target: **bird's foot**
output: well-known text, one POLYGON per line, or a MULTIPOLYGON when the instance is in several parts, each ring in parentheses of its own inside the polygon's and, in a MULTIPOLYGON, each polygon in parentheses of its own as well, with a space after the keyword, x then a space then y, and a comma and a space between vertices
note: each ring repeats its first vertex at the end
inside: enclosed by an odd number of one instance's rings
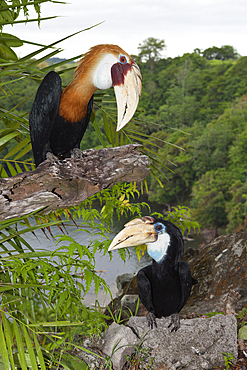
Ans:
POLYGON ((71 150, 71 158, 76 159, 83 159, 84 157, 84 155, 82 151, 78 148, 73 148, 75 149, 71 150))
POLYGON ((155 317, 154 313, 150 312, 149 311, 146 315, 147 323, 148 321, 148 325, 152 330, 155 326, 157 328, 156 318, 155 317))
POLYGON ((169 329, 173 324, 174 326, 171 331, 171 332, 176 331, 179 329, 180 325, 180 321, 179 314, 177 313, 175 313, 171 315, 171 321, 168 327, 169 329))
POLYGON ((51 152, 47 152, 46 155, 46 159, 50 161, 53 164, 59 165, 63 165, 63 161, 59 160, 57 156, 51 152))

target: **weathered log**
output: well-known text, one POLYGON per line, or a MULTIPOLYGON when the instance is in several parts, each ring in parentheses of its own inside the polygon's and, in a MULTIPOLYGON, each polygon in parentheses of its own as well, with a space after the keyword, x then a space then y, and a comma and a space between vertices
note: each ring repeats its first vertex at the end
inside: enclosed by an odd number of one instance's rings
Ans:
POLYGON ((75 206, 94 194, 121 182, 142 181, 149 173, 149 162, 148 157, 142 154, 137 148, 141 145, 135 144, 112 148, 106 148, 98 150, 92 149, 83 151, 84 158, 66 158, 65 160, 53 163, 47 160, 42 163, 33 171, 21 173, 11 178, 5 178, 0 180, 0 220, 21 216, 40 209, 45 206, 45 212, 71 206, 75 206))

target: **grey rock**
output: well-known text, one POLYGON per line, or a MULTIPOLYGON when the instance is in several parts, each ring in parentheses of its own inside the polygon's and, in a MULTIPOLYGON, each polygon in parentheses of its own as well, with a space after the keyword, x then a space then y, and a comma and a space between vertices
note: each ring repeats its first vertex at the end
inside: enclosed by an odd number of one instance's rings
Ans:
POLYGON ((121 305, 123 309, 127 311, 128 314, 130 314, 129 310, 131 310, 132 313, 135 314, 137 304, 139 296, 137 295, 124 295, 121 300, 121 305))
POLYGON ((142 317, 131 317, 127 325, 135 332, 137 336, 143 340, 142 347, 149 350, 149 358, 154 356, 155 362, 152 369, 157 369, 162 366, 166 369, 175 370, 183 366, 183 370, 211 369, 215 366, 224 366, 223 352, 227 352, 232 353, 236 361, 238 356, 237 339, 237 322, 234 315, 227 315, 225 316, 220 314, 207 319, 200 318, 185 320, 181 320, 181 325, 177 332, 172 333, 168 327, 171 319, 167 318, 157 319, 157 329, 150 330, 147 325, 146 319, 142 317))
POLYGON ((104 340, 103 355, 111 358, 112 365, 114 370, 121 370, 126 362, 127 361, 126 356, 130 356, 135 350, 135 345, 138 345, 139 340, 129 327, 124 326, 113 322, 106 331, 104 336, 104 340))
POLYGON ((123 293, 123 289, 121 289, 117 291, 116 294, 116 298, 121 297, 122 297, 123 293))
POLYGON ((201 246, 195 256, 187 256, 186 251, 184 256, 190 267, 193 276, 199 284, 193 285, 189 300, 181 312, 181 316, 185 318, 189 313, 204 314, 213 311, 219 312, 222 311, 222 303, 229 291, 233 289, 241 295, 236 307, 237 311, 247 304, 247 230, 242 230, 233 234, 223 235, 211 241, 209 244, 201 246))
MULTIPOLYGON (((195 254, 185 251, 184 258, 182 258, 188 262, 193 276, 198 282, 197 284, 192 286, 191 293, 187 303, 180 312, 180 317, 185 318, 190 317, 194 314, 202 315, 213 311, 222 312, 222 300, 224 300, 230 290, 236 290, 241 296, 236 305, 236 311, 241 310, 247 303, 247 230, 242 230, 233 234, 223 235, 213 240, 209 243, 200 247, 195 254)), ((136 274, 131 282, 123 290, 123 295, 128 294, 138 294, 136 274)), ((112 302, 112 311, 116 311, 120 309, 122 296, 120 296, 112 302)), ((143 310, 138 315, 145 315, 144 307, 141 303, 139 308, 143 310)))
POLYGON ((99 370, 104 370, 104 365, 102 357, 102 350, 104 342, 104 338, 102 334, 100 335, 94 335, 91 337, 87 337, 80 343, 80 347, 83 347, 85 350, 80 349, 76 347, 74 349, 72 354, 84 361, 86 362, 90 370, 96 369, 99 370))
POLYGON ((134 276, 136 274, 132 273, 125 273, 121 275, 119 275, 117 276, 116 281, 117 286, 118 290, 120 290, 124 288, 131 280, 134 276))

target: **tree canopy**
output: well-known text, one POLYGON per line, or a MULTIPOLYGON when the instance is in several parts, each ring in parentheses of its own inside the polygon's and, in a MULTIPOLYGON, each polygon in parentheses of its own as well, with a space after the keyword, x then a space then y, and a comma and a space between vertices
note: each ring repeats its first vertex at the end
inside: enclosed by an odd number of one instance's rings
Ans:
POLYGON ((218 59, 219 60, 238 59, 239 57, 239 55, 233 47, 234 46, 227 45, 225 45, 219 48, 214 46, 206 49, 203 51, 202 55, 208 60, 218 59))
POLYGON ((151 71, 153 71, 154 63, 156 61, 160 59, 161 57, 161 53, 166 46, 164 40, 160 40, 152 37, 149 37, 141 43, 139 43, 138 50, 140 50, 139 54, 138 55, 143 61, 147 61, 149 62, 151 71))
MULTIPOLYGON (((158 153, 164 157, 163 168, 156 174, 163 188, 159 184, 154 177, 149 180, 149 199, 160 203, 168 207, 180 204, 191 206, 204 227, 214 227, 217 234, 218 227, 222 230, 233 231, 241 227, 246 227, 246 208, 247 204, 245 195, 247 175, 246 166, 247 156, 246 152, 247 104, 246 94, 247 90, 247 57, 238 55, 234 47, 226 45, 220 48, 212 47, 203 52, 198 48, 192 53, 187 53, 180 57, 172 58, 160 58, 154 62, 152 75, 150 72, 150 66, 148 61, 140 63, 144 81, 143 92, 139 106, 140 111, 139 116, 147 122, 142 126, 142 130, 149 138, 153 136, 160 147, 158 153), (222 181, 226 183, 228 187, 216 201, 216 194, 222 181), (209 199, 208 204, 203 204, 203 191, 198 191, 203 188, 209 199), (206 183, 218 179, 211 188, 205 188, 206 183), (219 206, 210 208, 210 202, 219 206), (223 169, 227 175, 223 176, 223 169)), ((151 144, 149 150, 154 150, 151 144)))
MULTIPOLYGON (((220 167, 232 171, 233 183, 238 180, 237 193, 242 194, 246 185, 246 127, 247 57, 238 55, 233 46, 212 47, 202 51, 198 48, 192 53, 187 53, 180 57, 170 58, 162 58, 162 51, 165 47, 165 41, 150 37, 139 44, 138 62, 143 76, 143 89, 134 125, 128 125, 126 132, 116 137, 112 125, 112 131, 106 130, 108 115, 100 116, 100 102, 95 104, 96 121, 89 125, 81 145, 82 149, 100 146, 103 141, 105 146, 109 138, 116 145, 124 140, 141 141, 146 147, 150 156, 154 158, 151 169, 153 177, 148 180, 149 190, 149 199, 171 206, 181 204, 192 206, 197 209, 200 204, 193 201, 194 197, 192 189, 201 178, 209 171, 217 171, 220 167), (157 180, 165 187, 162 189, 157 180), (157 169, 157 160, 159 164, 157 169)), ((35 92, 38 84, 30 78, 11 85, 11 90, 14 94, 7 94, 4 100, 5 108, 22 115, 24 119, 31 106, 32 99, 26 100, 26 92, 31 97, 35 92)), ((231 232, 244 223, 245 198, 242 198, 241 221, 238 215, 238 225, 233 221, 233 214, 228 205, 231 200, 232 210, 236 208, 233 203, 239 199, 231 189, 230 194, 230 200, 223 200, 226 214, 224 223, 218 223, 231 232)), ((70 68, 76 64, 63 62, 68 72, 61 74, 65 87, 71 80, 74 71, 70 68)), ((13 146, 13 140, 2 148, 3 157, 7 156, 13 146)), ((53 60, 48 60, 41 68, 49 69, 56 68, 53 60)), ((204 219, 203 226, 212 225, 211 221, 204 219)), ((55 63, 62 63, 58 58, 55 63)))

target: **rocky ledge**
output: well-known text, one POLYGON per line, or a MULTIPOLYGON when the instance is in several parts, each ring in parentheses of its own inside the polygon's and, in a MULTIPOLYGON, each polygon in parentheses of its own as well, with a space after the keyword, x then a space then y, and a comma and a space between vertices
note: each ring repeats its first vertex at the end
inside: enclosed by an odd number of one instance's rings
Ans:
MULTIPOLYGON (((181 312, 181 326, 177 332, 173 333, 168 329, 169 319, 157 319, 158 327, 150 331, 144 317, 131 317, 125 326, 112 323, 103 336, 97 351, 103 354, 102 361, 95 362, 93 356, 86 360, 90 368, 105 369, 106 359, 111 359, 113 370, 142 369, 172 370, 183 369, 187 370, 206 369, 221 369, 225 368, 224 354, 231 357, 233 365, 245 352, 246 346, 243 340, 238 353, 237 336, 237 323, 235 312, 247 306, 247 231, 242 230, 237 233, 218 237, 206 245, 201 246, 198 250, 187 250, 183 258, 189 263, 193 276, 198 282, 193 288, 188 302, 181 312), (225 315, 219 314, 209 318, 200 318, 200 315, 225 311, 225 315), (137 361, 134 363, 126 360, 138 352, 137 361)), ((134 312, 137 299, 137 290, 136 277, 132 278, 127 284, 124 276, 124 283, 118 297, 109 305, 114 313, 118 311, 121 306, 127 306, 134 312)), ((144 307, 140 305, 137 316, 143 316, 146 312, 144 307)), ((246 369, 245 365, 238 367, 238 362, 233 368, 246 369)))
POLYGON ((81 351, 74 354, 83 359, 88 365, 90 369, 98 369, 103 370, 109 368, 116 370, 135 370, 139 369, 166 370, 176 370, 180 369, 189 370, 218 369, 225 365, 224 354, 231 354, 233 363, 236 363, 238 356, 237 331, 237 321, 234 314, 226 315, 219 314, 209 318, 182 319, 180 323, 180 327, 177 332, 172 332, 168 327, 170 322, 169 318, 157 319, 157 328, 153 329, 149 328, 145 317, 131 317, 126 325, 120 325, 114 322, 110 325, 96 346, 87 339, 83 344, 84 347, 97 355, 89 354, 81 351), (101 359, 97 356, 101 352, 101 359), (108 367, 110 362, 112 367, 108 367))
POLYGON ((187 261, 191 269, 192 275, 199 282, 192 289, 190 297, 182 312, 184 317, 190 312, 202 314, 214 311, 218 312, 222 310, 222 303, 229 291, 233 289, 238 292, 241 296, 237 303, 236 310, 238 311, 247 304, 247 231, 242 230, 237 233, 221 236, 213 240, 209 243, 200 247, 192 256, 189 250, 185 253, 184 257, 187 261))
MULTIPOLYGON (((220 236, 207 244, 201 246, 197 249, 189 248, 185 253, 183 259, 187 261, 190 267, 193 277, 199 282, 192 286, 192 290, 188 302, 182 310, 180 314, 181 318, 193 317, 211 312, 222 312, 222 303, 226 297, 230 290, 236 290, 241 296, 237 303, 236 310, 238 311, 243 307, 247 306, 247 231, 242 230, 237 233, 220 236)), ((114 313, 119 310, 123 302, 129 301, 133 305, 131 298, 134 294, 133 301, 135 301, 138 293, 137 288, 136 275, 129 282, 129 284, 125 284, 119 295, 109 305, 114 313)), ((140 305, 138 316, 142 316, 146 314, 145 306, 140 305)))

